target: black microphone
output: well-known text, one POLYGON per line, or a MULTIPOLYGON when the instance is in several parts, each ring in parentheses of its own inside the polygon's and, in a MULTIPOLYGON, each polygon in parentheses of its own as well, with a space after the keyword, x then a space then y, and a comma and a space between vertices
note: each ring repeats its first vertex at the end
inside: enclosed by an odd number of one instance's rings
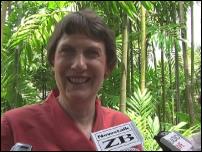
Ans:
POLYGON ((175 132, 170 132, 162 131, 158 133, 154 138, 162 149, 164 150, 162 151, 192 151, 193 146, 192 145, 189 140, 185 138, 180 134, 179 133, 174 131, 175 132))
POLYGON ((98 151, 143 151, 143 139, 140 133, 135 125, 131 120, 130 122, 121 124, 116 126, 112 127, 106 129, 91 133, 91 138, 92 140, 95 144, 98 151))

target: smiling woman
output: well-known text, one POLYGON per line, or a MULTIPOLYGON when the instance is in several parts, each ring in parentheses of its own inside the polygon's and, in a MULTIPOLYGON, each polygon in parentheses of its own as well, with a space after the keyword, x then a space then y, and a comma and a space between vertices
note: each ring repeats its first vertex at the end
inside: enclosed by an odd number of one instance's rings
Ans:
MULTIPOLYGON (((53 63, 54 64, 53 69, 54 69, 56 82, 59 90, 60 91, 59 102, 63 103, 67 103, 62 101, 68 100, 67 104, 79 102, 89 102, 89 104, 94 102, 90 100, 95 100, 96 96, 101 84, 104 79, 104 76, 107 71, 106 58, 105 51, 105 47, 103 42, 93 41, 95 40, 91 39, 84 35, 79 34, 65 35, 61 39, 58 45, 55 53, 55 57, 53 63), (66 46, 65 48, 64 50, 64 46, 66 46)), ((83 109, 83 105, 81 103, 81 109, 83 109)))
POLYGON ((37 104, 23 107, 8 111, 2 116, 1 123, 1 150, 17 150, 21 146, 36 151, 41 150, 50 151, 83 150, 96 150, 96 146, 91 139, 91 133, 131 121, 128 116, 120 112, 101 106, 101 102, 97 96, 97 94, 104 80, 112 71, 116 63, 116 57, 114 37, 113 33, 104 23, 101 18, 96 15, 92 10, 83 10, 65 16, 57 25, 48 46, 48 59, 53 69, 57 86, 57 89, 53 90, 42 104, 37 104))

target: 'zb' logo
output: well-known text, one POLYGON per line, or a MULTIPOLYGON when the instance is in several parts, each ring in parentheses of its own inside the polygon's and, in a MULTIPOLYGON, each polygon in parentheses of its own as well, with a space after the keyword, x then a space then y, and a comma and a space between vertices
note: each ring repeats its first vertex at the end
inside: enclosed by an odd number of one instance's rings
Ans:
POLYGON ((130 141, 134 139, 135 138, 130 135, 132 134, 125 134, 127 135, 119 136, 120 137, 110 139, 103 142, 103 143, 107 143, 106 144, 105 150, 106 149, 119 145, 130 141))

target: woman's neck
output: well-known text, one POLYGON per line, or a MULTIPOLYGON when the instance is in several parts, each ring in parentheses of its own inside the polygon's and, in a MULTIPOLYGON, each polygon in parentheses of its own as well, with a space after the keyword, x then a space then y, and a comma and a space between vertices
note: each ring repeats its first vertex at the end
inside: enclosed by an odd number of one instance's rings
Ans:
POLYGON ((78 102, 78 100, 76 101, 72 101, 66 100, 61 96, 59 95, 58 99, 60 104, 67 114, 77 123, 81 125, 88 126, 89 124, 93 124, 94 119, 95 115, 95 98, 91 100, 86 101, 82 101, 78 102))
POLYGON ((86 101, 79 102, 77 101, 69 101, 65 100, 60 96, 59 95, 58 100, 59 102, 62 107, 65 111, 74 121, 76 125, 87 138, 90 139, 90 134, 92 130, 93 124, 95 117, 95 99, 86 101))

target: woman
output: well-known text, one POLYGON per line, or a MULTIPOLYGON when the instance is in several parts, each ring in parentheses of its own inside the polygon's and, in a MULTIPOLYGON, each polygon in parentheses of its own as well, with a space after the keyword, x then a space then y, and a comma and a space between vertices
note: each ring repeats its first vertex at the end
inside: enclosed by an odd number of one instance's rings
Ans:
POLYGON ((57 25, 48 46, 48 59, 53 69, 57 86, 58 89, 52 91, 43 103, 34 105, 26 106, 9 111, 4 114, 1 121, 1 150, 9 150, 17 143, 29 144, 27 146, 33 150, 52 150, 56 151, 61 150, 97 150, 90 138, 90 133, 124 123, 130 121, 129 117, 121 113, 111 109, 102 107, 99 100, 96 95, 100 88, 104 79, 108 76, 113 69, 116 63, 115 41, 113 33, 111 31, 95 13, 89 10, 83 10, 65 16, 57 25))

